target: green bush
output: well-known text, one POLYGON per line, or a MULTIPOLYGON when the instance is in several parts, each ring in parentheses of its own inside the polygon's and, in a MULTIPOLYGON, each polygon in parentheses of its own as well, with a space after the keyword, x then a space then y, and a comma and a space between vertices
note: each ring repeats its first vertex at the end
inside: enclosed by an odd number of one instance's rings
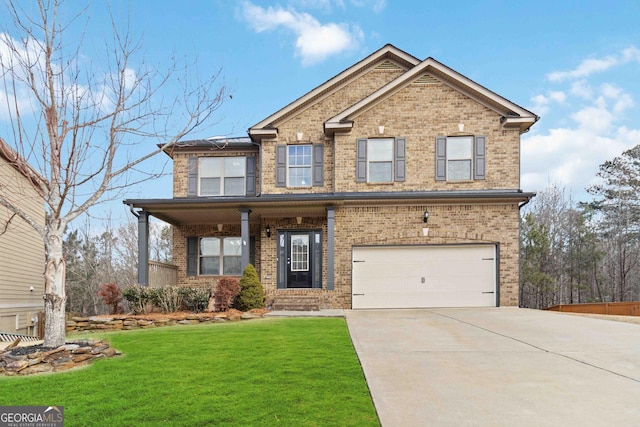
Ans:
POLYGON ((158 288, 150 288, 149 291, 151 302, 164 313, 174 312, 179 310, 183 302, 182 288, 174 286, 158 288))
POLYGON ((187 310, 197 313, 205 311, 207 309, 209 300, 211 297, 211 289, 191 288, 180 288, 181 295, 183 304, 187 310))
POLYGON ((128 302, 130 311, 134 314, 145 314, 149 305, 152 301, 151 302, 150 288, 139 286, 141 285, 133 285, 126 288, 122 291, 122 295, 126 300, 128 302))
POLYGON ((263 287, 259 280, 257 273, 253 265, 248 264, 244 271, 240 281, 240 291, 235 301, 235 308, 242 311, 247 311, 256 308, 265 308, 265 296, 263 287))

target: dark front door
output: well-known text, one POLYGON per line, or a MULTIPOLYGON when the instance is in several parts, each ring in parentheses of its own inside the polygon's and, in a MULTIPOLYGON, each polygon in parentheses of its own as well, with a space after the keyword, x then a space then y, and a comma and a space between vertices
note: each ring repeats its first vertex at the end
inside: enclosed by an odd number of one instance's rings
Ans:
POLYGON ((312 236, 310 232, 289 232, 287 238, 287 247, 288 251, 287 258, 287 287, 292 288, 312 288, 311 246, 312 236))
POLYGON ((321 287, 321 259, 322 255, 321 240, 321 232, 318 230, 289 230, 278 232, 278 288, 310 288, 321 287))

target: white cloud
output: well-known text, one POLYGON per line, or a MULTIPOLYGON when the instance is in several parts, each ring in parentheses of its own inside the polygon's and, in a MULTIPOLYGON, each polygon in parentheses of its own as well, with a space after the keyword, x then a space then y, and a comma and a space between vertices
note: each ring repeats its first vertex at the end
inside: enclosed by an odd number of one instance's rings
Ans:
POLYGON ((531 110, 536 112, 536 114, 543 116, 550 110, 550 104, 553 102, 561 104, 566 101, 566 94, 561 91, 552 91, 547 94, 547 96, 540 94, 535 96, 531 98, 532 104, 531 110))
POLYGON ((584 99, 588 99, 592 98, 593 94, 593 90, 586 80, 582 79, 572 83, 570 89, 570 93, 584 99))
POLYGON ((640 51, 634 45, 623 50, 618 54, 609 55, 602 58, 589 58, 582 61, 575 69, 568 71, 555 71, 550 73, 546 76, 549 81, 556 82, 560 82, 568 80, 573 80, 587 77, 595 73, 606 71, 613 67, 631 62, 640 62, 640 51))
POLYGON ((554 92, 550 92, 549 97, 553 100, 559 103, 561 103, 565 102, 566 98, 566 94, 564 92, 560 91, 552 91, 554 92))
MULTIPOLYGON (((630 129, 620 124, 623 118, 620 114, 635 106, 632 96, 621 88, 611 84, 604 84, 599 87, 596 98, 569 114, 575 126, 553 128, 545 132, 524 135, 522 139, 522 188, 531 191, 539 191, 555 183, 560 183, 571 190, 578 200, 586 200, 588 196, 584 189, 597 182, 596 174, 600 164, 619 155, 624 151, 640 143, 640 130, 630 129)), ((546 108, 547 113, 550 109, 552 99, 564 102, 569 98, 560 95, 548 96, 538 95, 531 100, 546 108)), ((572 95, 582 95, 581 91, 571 90, 572 95)), ((587 87, 586 82, 582 81, 580 87, 587 87)))
POLYGON ((600 135, 590 129, 570 128, 551 129, 547 134, 524 136, 522 146, 522 157, 523 161, 521 185, 525 191, 541 191, 553 183, 560 183, 571 191, 577 200, 584 200, 587 196, 585 189, 597 182, 596 174, 600 164, 619 155, 625 150, 636 145, 640 137, 640 130, 629 130, 625 128, 621 128, 609 135, 600 135))
POLYGON ((640 49, 633 46, 599 58, 583 59, 574 70, 552 72, 545 76, 550 87, 531 98, 531 102, 544 118, 531 132, 522 136, 522 162, 521 187, 527 191, 540 191, 551 185, 559 184, 570 190, 575 200, 591 200, 585 189, 598 182, 597 173, 601 164, 620 155, 626 150, 640 144, 640 127, 636 120, 638 113, 635 100, 640 95, 637 83, 628 77, 637 74, 640 62, 640 49), (594 73, 601 73, 596 80, 594 73))
POLYGON ((256 32, 272 31, 281 28, 292 31, 296 38, 296 54, 302 58, 303 65, 309 65, 320 62, 332 55, 351 50, 356 49, 363 38, 363 33, 359 27, 335 23, 322 24, 310 14, 298 12, 292 9, 286 10, 280 7, 269 7, 265 9, 250 2, 242 2, 241 6, 243 18, 249 23, 256 32))

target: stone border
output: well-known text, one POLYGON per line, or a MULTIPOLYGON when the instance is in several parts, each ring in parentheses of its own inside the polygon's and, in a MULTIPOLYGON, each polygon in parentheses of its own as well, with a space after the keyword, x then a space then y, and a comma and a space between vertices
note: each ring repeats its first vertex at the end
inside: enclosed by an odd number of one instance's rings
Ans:
POLYGON ((66 332, 73 332, 101 331, 120 330, 129 330, 179 325, 184 325, 215 322, 222 322, 244 320, 259 318, 264 316, 266 310, 257 310, 245 312, 231 310, 226 312, 213 313, 209 312, 199 313, 190 313, 178 314, 172 313, 164 315, 160 314, 152 315, 115 315, 107 317, 100 316, 88 317, 74 317, 66 321, 66 332))
POLYGON ((78 341, 71 341, 59 347, 43 351, 39 350, 28 354, 12 355, 12 350, 25 347, 16 347, 0 351, 0 374, 7 376, 36 374, 50 372, 57 372, 85 366, 97 359, 116 356, 122 354, 103 340, 80 340, 78 341))

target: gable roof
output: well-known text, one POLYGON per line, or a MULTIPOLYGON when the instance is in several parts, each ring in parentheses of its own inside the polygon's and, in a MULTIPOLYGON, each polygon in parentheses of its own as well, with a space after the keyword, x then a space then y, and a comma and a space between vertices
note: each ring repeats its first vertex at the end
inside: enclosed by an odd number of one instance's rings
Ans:
POLYGON ((381 66, 392 66, 401 68, 407 70, 418 65, 421 61, 415 57, 401 50, 390 44, 387 44, 380 49, 328 80, 324 83, 284 107, 248 129, 248 133, 252 140, 256 141, 265 138, 275 138, 277 135, 277 123, 287 117, 303 108, 311 103, 316 102, 320 99, 327 96, 369 69, 373 64, 381 63, 381 66))
POLYGON ((353 125, 353 118, 383 101, 395 93, 417 80, 429 76, 434 77, 449 86, 489 108, 502 116, 500 120, 504 128, 519 128, 521 132, 525 131, 539 119, 535 114, 521 107, 430 57, 360 101, 325 122, 325 133, 331 134, 337 131, 349 131, 353 125))
POLYGON ((360 75, 366 72, 376 63, 380 67, 392 67, 404 69, 404 73, 370 95, 325 122, 325 133, 329 136, 336 132, 349 131, 353 125, 353 119, 363 112, 371 108, 417 80, 434 78, 482 104, 499 114, 503 128, 517 129, 521 132, 527 131, 540 117, 499 95, 430 57, 422 61, 388 43, 378 50, 248 129, 248 133, 251 139, 257 142, 265 138, 276 138, 278 134, 278 123, 309 105, 331 94, 360 75))

